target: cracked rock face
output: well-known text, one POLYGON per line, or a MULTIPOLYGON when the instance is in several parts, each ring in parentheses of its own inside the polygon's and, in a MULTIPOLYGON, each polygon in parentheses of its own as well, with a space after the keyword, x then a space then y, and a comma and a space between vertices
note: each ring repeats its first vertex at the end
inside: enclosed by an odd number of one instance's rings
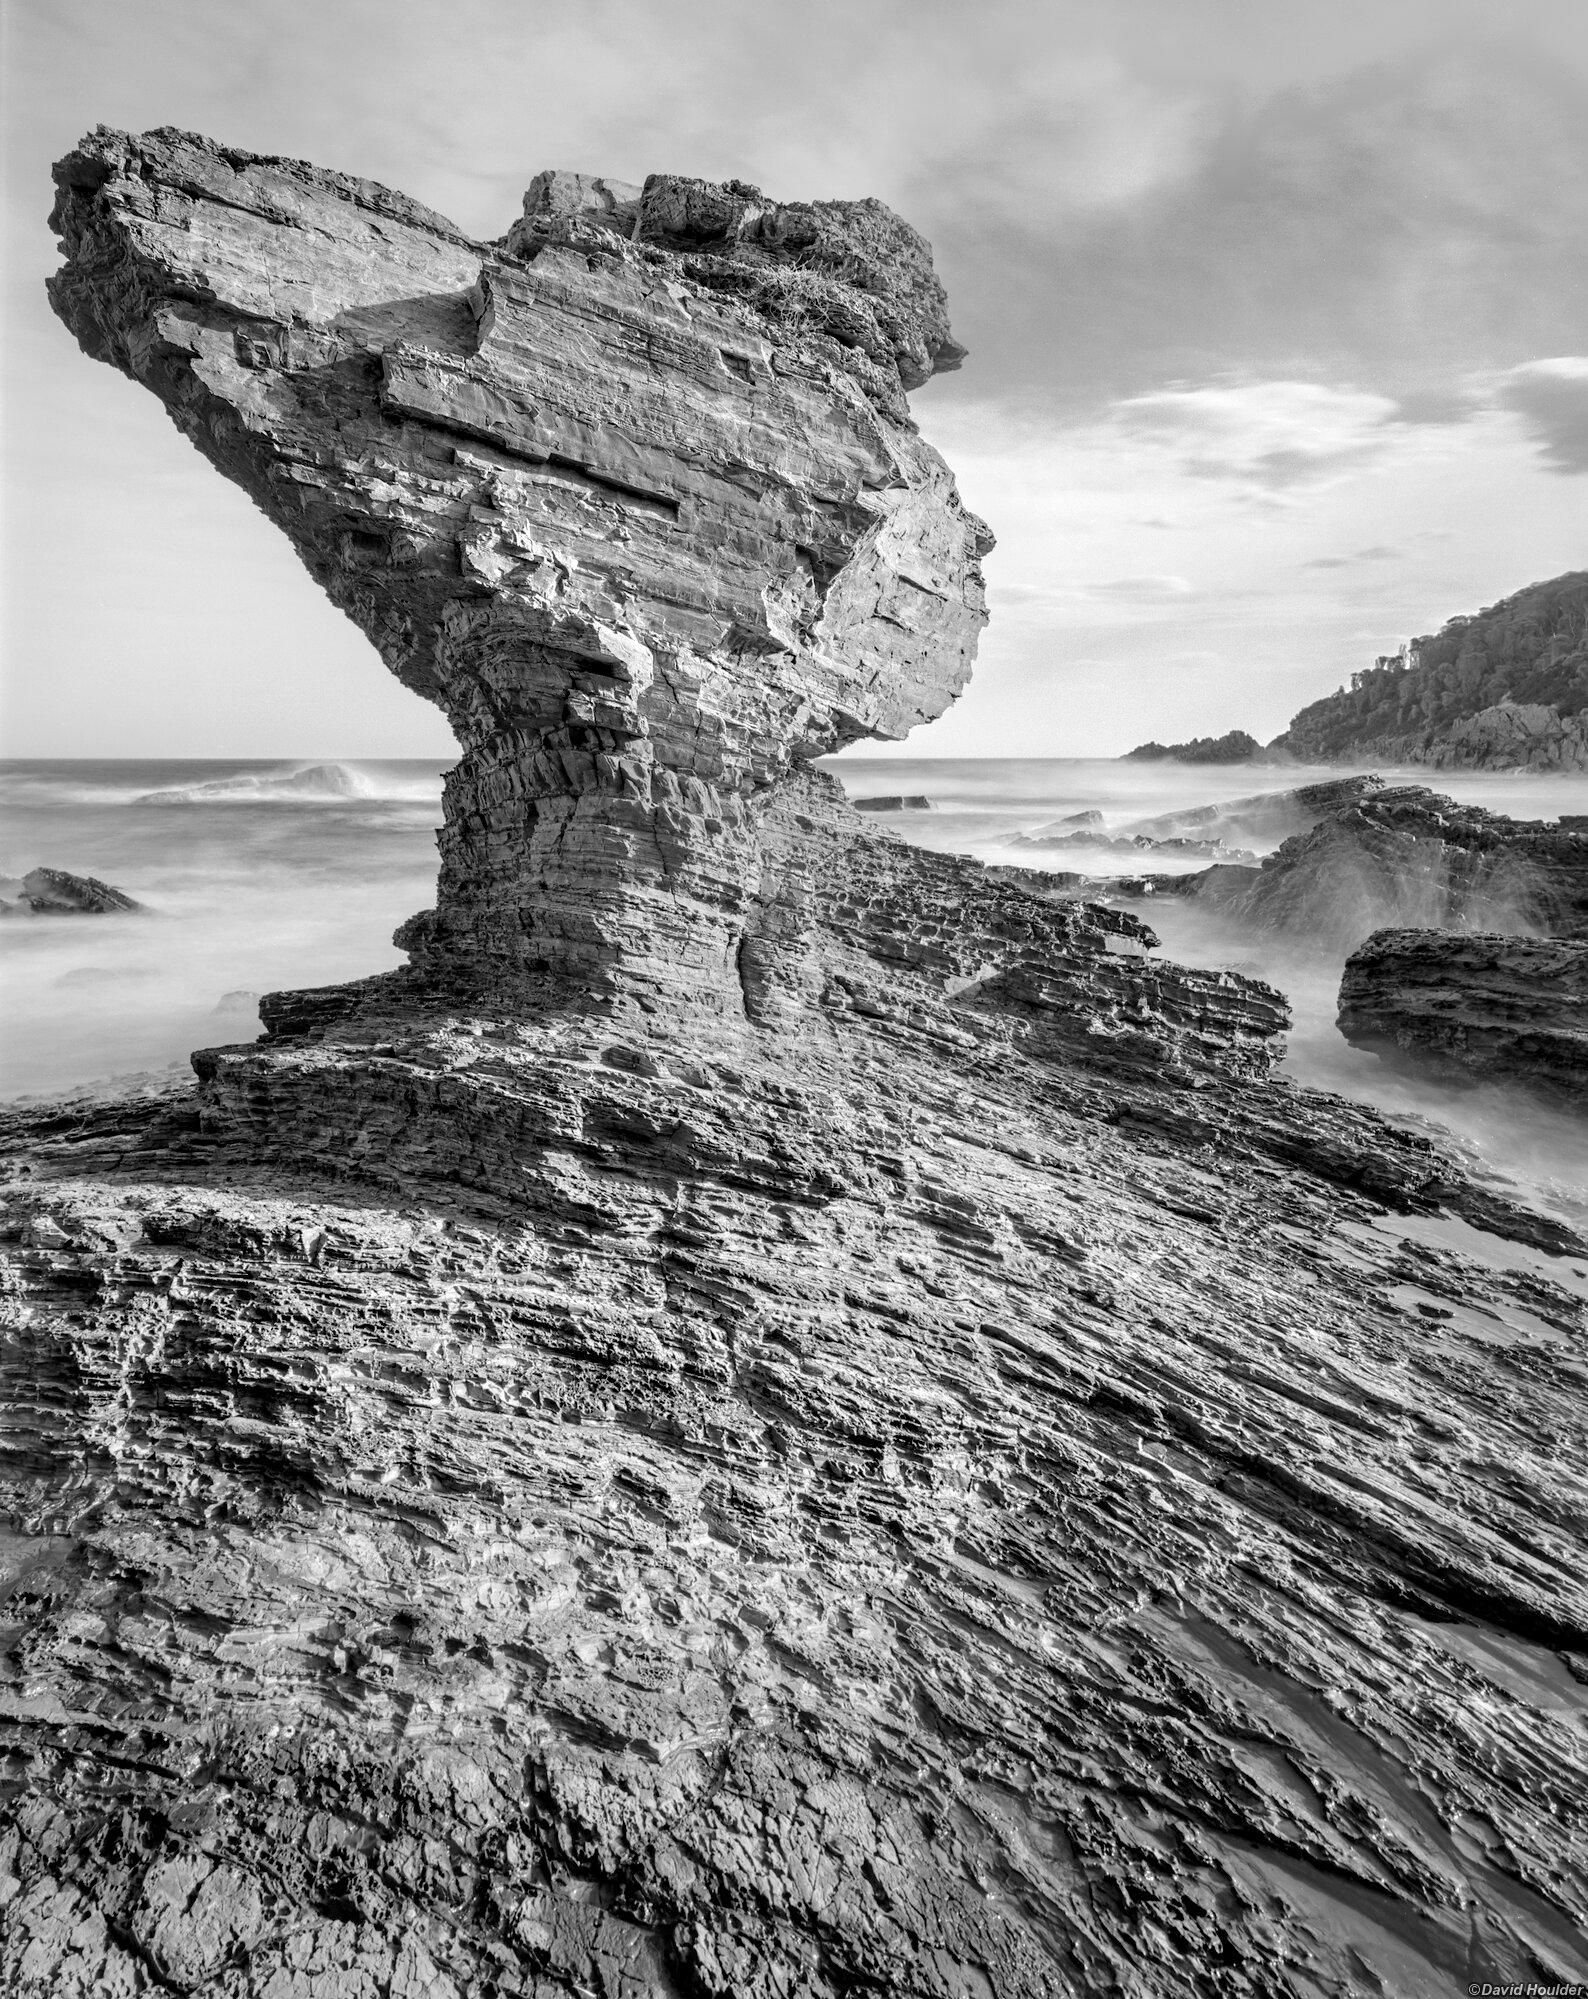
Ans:
POLYGON ((264 999, 262 1040, 200 1053, 196 1089, 0 1115, 0 1989, 71 1999, 174 1991, 214 1999, 1083 1999, 1339 1999, 1588 1977, 1588 1668, 1582 1372, 1588 1245, 1473 1181, 1433 1140, 1268 1076, 1288 1008, 1258 981, 1163 963, 1136 916, 1053 895, 1051 878, 916 851, 867 825, 805 757, 941 708, 969 669, 984 538, 909 425, 902 393, 956 358, 924 244, 876 203, 774 206, 744 186, 542 175, 503 244, 479 245, 385 189, 170 134, 98 135, 61 166, 59 307, 87 345, 150 384, 219 467, 245 483, 408 682, 446 705, 467 748, 449 786, 438 911, 409 927, 412 972, 264 999))
POLYGON ((1588 1101, 1588 941, 1405 929, 1377 932, 1347 960, 1340 992, 1339 1028, 1349 1041, 1440 1074, 1520 1081, 1580 1103, 1588 1101))
POLYGON ((984 613, 979 557, 992 543, 909 418, 903 391, 959 360, 926 243, 878 202, 776 205, 747 190, 654 175, 642 189, 565 173, 540 174, 504 240, 480 244, 419 205, 373 184, 164 130, 135 138, 101 129, 58 165, 54 222, 67 256, 50 298, 86 349, 157 393, 181 429, 287 533, 311 572, 406 685, 443 707, 464 751, 447 784, 438 905, 403 934, 416 964, 455 985, 548 974, 736 1004, 734 966, 753 899, 766 893, 762 820, 797 763, 866 735, 897 736, 944 709, 966 682, 984 613))
MULTIPOLYGON (((1421 786, 1386 786, 1377 778, 1342 781, 1328 811, 1309 830, 1290 837, 1256 869, 1220 864, 1198 874, 1151 878, 1154 891, 1190 897, 1242 924, 1352 952, 1378 929, 1452 928, 1576 938, 1588 935, 1588 833, 1576 822, 1521 821, 1447 798, 1421 786)), ((1326 784, 1311 789, 1325 795, 1338 788, 1326 784)))

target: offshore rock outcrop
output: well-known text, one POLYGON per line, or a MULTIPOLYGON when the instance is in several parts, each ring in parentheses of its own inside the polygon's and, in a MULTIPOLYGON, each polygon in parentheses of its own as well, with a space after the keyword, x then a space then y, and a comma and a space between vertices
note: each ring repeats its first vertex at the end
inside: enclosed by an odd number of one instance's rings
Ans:
POLYGON ((1216 839, 1231 845, 1266 847, 1307 831, 1324 820, 1385 789, 1384 780, 1372 773, 1345 778, 1329 779, 1279 791, 1262 793, 1209 805, 1179 808, 1128 825, 1121 830, 1127 836, 1155 839, 1186 838, 1216 839))
POLYGON ((1262 746, 1245 731, 1233 730, 1220 737, 1200 737, 1168 746, 1153 740, 1142 744, 1125 754, 1124 760, 1147 761, 1170 761, 1188 764, 1232 764, 1263 760, 1262 746))
POLYGON ((62 166, 60 308, 91 346, 154 387, 215 461, 254 490, 404 676, 460 718, 436 916, 409 927, 411 971, 263 1001, 264 1040, 200 1052, 197 1090, 15 1113, 0 1121, 6 1187, 0 1460, 8 1534, 0 1704, 0 1984, 59 1996, 176 1991, 236 1999, 702 1999, 1032 1999, 1100 1992, 1249 1999, 1588 1978, 1581 1348, 1588 1253, 1569 1228, 1474 1182, 1430 1140, 1269 1077, 1285 1002, 1256 981, 1165 964, 1131 913, 1044 896, 1042 877, 914 851, 868 825, 805 760, 812 749, 935 711, 963 677, 980 617, 976 527, 907 423, 903 392, 956 356, 922 244, 874 203, 778 207, 742 187, 541 176, 504 242, 486 247, 382 188, 182 138, 98 135, 62 166))
POLYGON ((1588 941, 1402 929, 1377 932, 1347 960, 1340 992, 1339 1027, 1348 1040, 1428 1071, 1480 1080, 1518 1081, 1577 1102, 1588 1102, 1588 941))
POLYGON ((1283 932, 1326 949, 1352 951, 1378 929, 1455 928, 1577 939, 1588 937, 1588 828, 1517 820, 1414 786, 1385 787, 1377 780, 1352 780, 1368 788, 1303 834, 1288 839, 1256 869, 1220 864, 1194 874, 1131 879, 1122 892, 1184 895, 1239 926, 1283 932))
POLYGON ((79 915, 136 913, 144 907, 121 890, 94 877, 79 876, 63 870, 38 867, 21 877, 0 880, 0 915, 79 915))

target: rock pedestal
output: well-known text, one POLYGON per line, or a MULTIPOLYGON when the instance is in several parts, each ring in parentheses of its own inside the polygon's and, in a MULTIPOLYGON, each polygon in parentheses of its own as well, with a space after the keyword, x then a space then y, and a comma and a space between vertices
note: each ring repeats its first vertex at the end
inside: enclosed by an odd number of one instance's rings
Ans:
POLYGON ((164 131, 136 137, 100 130, 59 165, 55 223, 67 255, 50 297, 85 349, 152 389, 184 432, 286 532, 311 572, 407 686, 443 707, 463 750, 447 781, 438 904, 401 932, 417 970, 433 982, 491 992, 545 978, 740 1010, 739 960, 769 899, 767 823, 799 807, 801 763, 866 735, 896 737, 943 710, 966 681, 984 614, 980 558, 992 541, 909 418, 904 391, 959 360, 926 244, 878 202, 772 203, 751 189, 654 175, 641 190, 567 173, 540 174, 503 240, 475 243, 438 215, 370 183, 164 131))

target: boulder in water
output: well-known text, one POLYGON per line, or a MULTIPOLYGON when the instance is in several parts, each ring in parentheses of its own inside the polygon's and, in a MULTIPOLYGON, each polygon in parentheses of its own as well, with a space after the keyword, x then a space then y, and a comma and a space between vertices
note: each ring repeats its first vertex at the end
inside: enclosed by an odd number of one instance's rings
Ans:
POLYGON ((1255 869, 1220 865, 1183 877, 1146 877, 1118 890, 1177 894, 1250 928, 1284 933, 1331 951, 1350 952, 1377 930, 1467 928, 1509 934, 1588 938, 1588 830, 1520 820, 1452 800, 1421 786, 1386 787, 1380 780, 1340 780, 1341 805, 1305 832, 1288 839, 1255 869))
POLYGON ((933 810, 931 799, 924 795, 879 795, 851 801, 857 811, 874 814, 933 810))
POLYGON ((1386 929, 1373 934, 1347 961, 1340 990, 1338 1025, 1348 1041, 1439 1076, 1521 1082, 1577 1102, 1588 1102, 1588 941, 1421 929, 1386 929))
POLYGON ((1385 788, 1384 779, 1374 774, 1362 774, 1211 804, 1176 809, 1125 825, 1124 834, 1154 839, 1193 838, 1220 839, 1231 845, 1269 848, 1385 788))
POLYGON ((0 881, 0 915, 90 915, 127 913, 141 911, 144 906, 117 888, 97 878, 76 875, 66 871, 40 867, 21 877, 0 881))

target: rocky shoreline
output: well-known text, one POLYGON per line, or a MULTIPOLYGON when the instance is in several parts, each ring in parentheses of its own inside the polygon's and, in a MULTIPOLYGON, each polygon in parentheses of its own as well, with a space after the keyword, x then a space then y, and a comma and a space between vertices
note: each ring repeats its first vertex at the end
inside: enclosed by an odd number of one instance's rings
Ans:
POLYGON ((89 349, 150 386, 216 465, 247 487, 405 682, 445 703, 467 747, 447 786, 437 907, 405 925, 406 971, 263 1002, 264 1039, 200 1052, 192 1089, 3 1116, 8 1619, 0 1963, 15 1990, 308 1995, 738 1995, 1320 1994, 1588 1976, 1582 1343, 1588 1244, 1474 1177, 1434 1140, 1271 1076, 1288 1009, 1261 981, 1163 962, 1142 919, 1027 874, 914 850, 853 810, 809 756, 941 712, 970 671, 987 537, 909 421, 906 391, 959 358, 925 244, 878 203, 774 204, 742 185, 541 175, 503 241, 481 245, 387 189, 178 135, 97 133, 60 166, 58 309, 89 349))

